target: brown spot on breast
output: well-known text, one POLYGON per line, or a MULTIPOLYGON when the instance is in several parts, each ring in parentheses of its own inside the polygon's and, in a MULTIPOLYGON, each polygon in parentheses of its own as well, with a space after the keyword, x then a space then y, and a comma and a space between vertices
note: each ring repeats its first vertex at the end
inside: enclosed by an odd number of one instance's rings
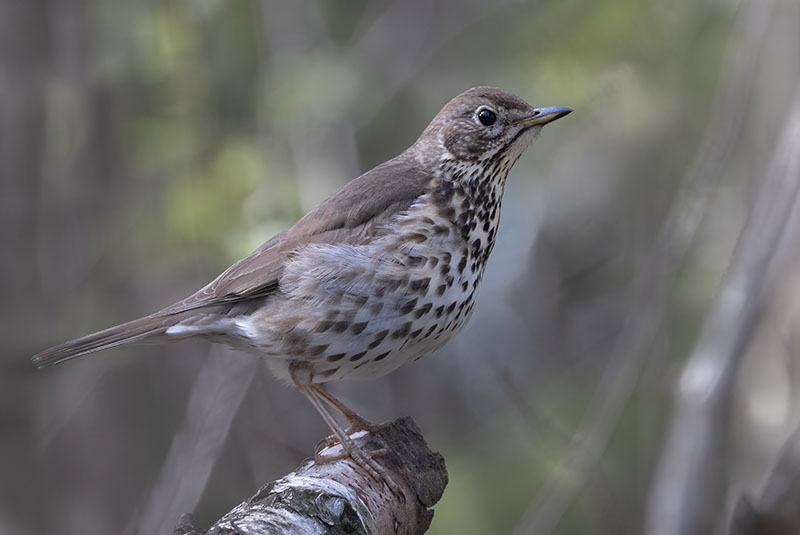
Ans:
POLYGON ((299 354, 305 351, 309 344, 307 334, 299 329, 295 329, 288 332, 284 337, 284 344, 288 347, 287 351, 292 354, 299 354))
POLYGON ((361 359, 367 352, 368 351, 364 351, 359 353, 358 353, 351 356, 349 358, 350 361, 356 361, 361 359))
POLYGON ((407 260, 407 265, 412 268, 420 265, 427 261, 427 257, 419 256, 410 256, 407 260))
POLYGON ((434 198, 436 202, 443 205, 449 201, 453 197, 454 193, 453 183, 448 180, 443 180, 435 187, 434 192, 434 198))
POLYGON ((341 353, 337 354, 331 355, 326 358, 327 361, 331 362, 335 362, 340 360, 346 356, 346 353, 341 353))
POLYGON ((373 342, 368 345, 368 349, 373 349, 379 345, 381 344, 384 339, 389 334, 389 330, 388 329, 380 332, 375 335, 375 338, 373 342))
POLYGON ((377 302, 370 306, 370 311, 372 315, 377 315, 382 309, 385 303, 381 302, 377 302))
POLYGON ((404 337, 408 335, 411 327, 413 323, 409 321, 405 323, 398 329, 394 331, 391 335, 393 339, 396 339, 404 337))
POLYGON ((361 322, 352 325, 350 330, 354 333, 353 334, 357 335, 364 331, 368 324, 368 322, 361 322))
POLYGON ((329 344, 325 344, 323 345, 319 345, 310 347, 307 352, 311 355, 313 356, 317 356, 323 353, 329 346, 329 344))
POLYGON ((416 232, 417 233, 409 233, 404 235, 403 238, 405 241, 413 243, 421 243, 425 242, 428 238, 425 234, 420 233, 416 232))
POLYGON ((347 330, 348 326, 349 328, 350 323, 346 321, 338 321, 333 324, 332 329, 334 332, 338 333, 342 333, 347 330))
POLYGON ((422 332, 423 328, 421 328, 413 332, 409 335, 411 339, 412 338, 417 338, 422 332))
POLYGON ((459 273, 463 273, 467 263, 467 257, 463 256, 459 262, 458 267, 458 269, 459 273))
POLYGON ((378 339, 382 340, 383 339, 388 335, 389 331, 390 330, 386 329, 376 334, 375 337, 376 341, 378 339))
POLYGON ((426 303, 426 304, 416 310, 414 314, 415 318, 419 319, 430 311, 432 307, 432 303, 426 303))
POLYGON ((284 332, 290 331, 296 327, 304 318, 300 316, 290 316, 286 318, 277 322, 277 329, 284 332))
POLYGON ((440 296, 442 296, 445 292, 447 288, 447 284, 443 284, 437 287, 437 294, 440 296))
POLYGON ((435 314, 437 318, 440 318, 442 315, 444 311, 445 306, 444 305, 440 305, 435 311, 435 314))
POLYGON ((466 292, 468 288, 468 282, 466 281, 462 283, 462 291, 466 292))
POLYGON ((324 378, 329 377, 336 373, 340 369, 338 368, 331 368, 333 369, 326 370, 317 374, 316 375, 324 378))
POLYGON ((323 333, 330 329, 334 322, 327 320, 321 320, 314 327, 313 331, 317 333, 323 333))
POLYGON ((366 304, 368 300, 368 296, 362 295, 358 296, 356 296, 352 297, 353 304, 357 307, 362 307, 366 304))
POLYGON ((423 296, 426 294, 431 280, 430 277, 425 278, 413 281, 409 285, 409 289, 414 292, 420 292, 423 296))
POLYGON ((346 284, 352 282, 358 274, 356 272, 351 270, 352 271, 346 271, 338 274, 338 280, 341 282, 346 284))
POLYGON ((403 315, 410 313, 413 310, 416 305, 419 299, 415 298, 414 299, 408 300, 400 309, 400 313, 403 315))
POLYGON ((408 284, 411 275, 406 275, 400 278, 393 278, 389 277, 385 278, 381 281, 385 287, 388 291, 393 292, 397 291, 400 287, 408 284))
POLYGON ((435 267, 438 264, 439 260, 439 259, 436 255, 429 257, 429 263, 431 268, 435 267))
POLYGON ((377 362, 382 360, 388 356, 391 352, 391 350, 377 356, 372 360, 375 362, 377 362))

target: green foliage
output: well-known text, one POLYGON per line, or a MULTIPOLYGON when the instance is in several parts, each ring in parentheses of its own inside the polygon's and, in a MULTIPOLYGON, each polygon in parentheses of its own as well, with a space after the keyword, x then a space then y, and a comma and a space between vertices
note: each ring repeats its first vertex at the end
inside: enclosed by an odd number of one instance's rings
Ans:
POLYGON ((264 175, 264 166, 256 148, 245 142, 231 140, 216 153, 205 166, 190 170, 169 183, 165 197, 164 213, 167 225, 174 239, 205 248, 220 248, 234 235, 241 224, 241 213, 246 200, 264 175))

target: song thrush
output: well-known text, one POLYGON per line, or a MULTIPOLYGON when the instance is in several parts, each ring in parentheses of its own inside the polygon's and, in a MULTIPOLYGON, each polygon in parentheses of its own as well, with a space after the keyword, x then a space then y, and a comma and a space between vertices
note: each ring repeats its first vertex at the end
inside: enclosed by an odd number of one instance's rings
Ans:
POLYGON ((376 378, 441 347, 466 324, 473 310, 476 292, 495 241, 505 180, 509 171, 542 126, 572 112, 566 107, 534 108, 515 95, 492 87, 473 87, 446 104, 410 148, 354 180, 314 208, 289 229, 275 236, 194 294, 153 314, 47 349, 33 357, 33 364, 43 368, 84 354, 127 343, 177 340, 189 336, 201 336, 261 355, 274 375, 292 383, 311 401, 354 460, 378 478, 380 470, 369 455, 359 450, 327 409, 326 404, 336 409, 351 423, 351 430, 369 428, 369 424, 328 393, 321 384, 342 378, 376 378))

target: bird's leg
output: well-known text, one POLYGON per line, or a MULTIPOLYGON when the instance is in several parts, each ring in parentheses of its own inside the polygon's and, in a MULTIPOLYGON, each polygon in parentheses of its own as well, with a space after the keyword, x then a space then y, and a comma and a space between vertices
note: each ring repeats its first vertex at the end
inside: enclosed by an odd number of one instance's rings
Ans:
POLYGON ((400 497, 404 496, 398 485, 394 482, 384 468, 377 463, 373 457, 373 453, 365 451, 350 438, 331 414, 323 402, 325 400, 311 384, 305 385, 296 383, 298 388, 312 404, 337 437, 343 450, 343 455, 323 458, 315 451, 315 461, 319 464, 335 461, 348 456, 360 467, 364 470, 375 480, 379 482, 383 481, 395 495, 400 497))
POLYGON ((320 397, 324 401, 330 406, 338 411, 348 422, 350 426, 345 432, 348 436, 360 431, 366 431, 372 433, 376 432, 386 425, 373 423, 363 418, 330 393, 321 384, 312 384, 308 386, 313 389, 320 397))
MULTIPOLYGON (((366 452, 349 437, 329 411, 325 404, 326 400, 333 397, 328 394, 324 397, 320 392, 321 388, 316 388, 312 381, 312 374, 310 368, 303 363, 290 365, 289 369, 290 375, 295 385, 311 403, 338 439, 343 451, 343 455, 339 457, 328 457, 323 459, 319 452, 315 450, 315 462, 321 464, 334 461, 348 456, 375 480, 379 482, 384 482, 395 495, 404 499, 404 494, 381 465, 376 462, 372 455, 380 452, 366 452)), ((347 409, 348 413, 355 415, 353 411, 347 409)), ((337 405, 345 406, 336 400, 337 405)))

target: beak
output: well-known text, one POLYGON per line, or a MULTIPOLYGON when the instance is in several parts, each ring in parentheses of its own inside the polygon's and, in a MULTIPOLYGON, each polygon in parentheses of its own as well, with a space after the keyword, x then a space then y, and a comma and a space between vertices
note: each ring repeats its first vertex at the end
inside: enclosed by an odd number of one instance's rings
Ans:
POLYGON ((572 109, 565 107, 547 107, 534 109, 534 114, 517 122, 525 127, 538 126, 542 126, 558 119, 572 112, 572 109))

